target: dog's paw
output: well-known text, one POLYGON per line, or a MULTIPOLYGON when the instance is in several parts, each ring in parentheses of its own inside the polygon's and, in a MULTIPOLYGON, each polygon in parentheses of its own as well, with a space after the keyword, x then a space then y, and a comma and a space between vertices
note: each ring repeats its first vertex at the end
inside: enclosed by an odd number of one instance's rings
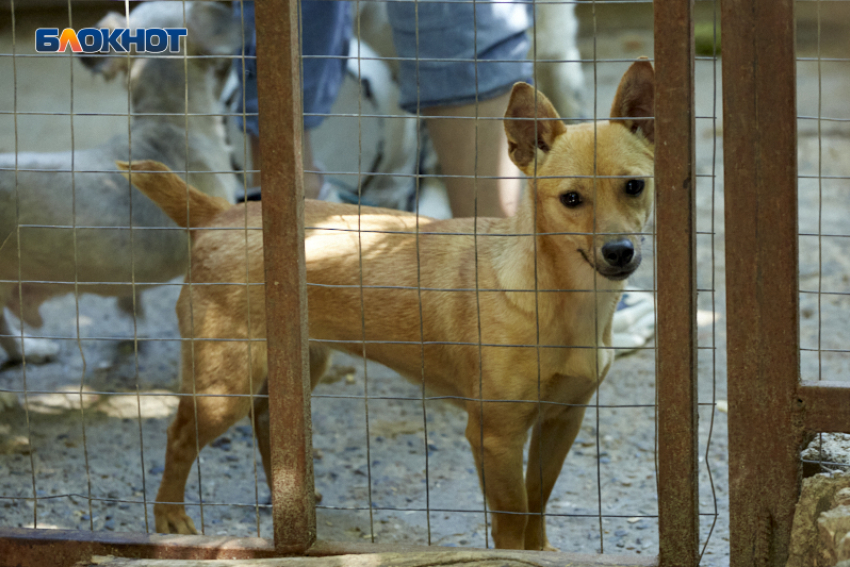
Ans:
POLYGON ((156 526, 157 533, 188 535, 194 535, 198 534, 192 519, 187 515, 183 509, 178 510, 172 509, 165 511, 155 510, 156 526))
POLYGON ((43 364, 51 361, 57 357, 60 351, 60 345, 54 342, 46 339, 24 337, 24 348, 20 349, 20 339, 14 340, 14 348, 8 354, 7 365, 19 364, 23 362, 25 357, 27 364, 43 364))

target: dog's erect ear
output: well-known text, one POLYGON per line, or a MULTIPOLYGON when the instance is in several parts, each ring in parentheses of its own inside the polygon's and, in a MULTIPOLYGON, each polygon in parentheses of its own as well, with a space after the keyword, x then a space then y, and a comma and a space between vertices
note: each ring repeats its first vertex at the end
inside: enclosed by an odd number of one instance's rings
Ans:
POLYGON ((654 70, 651 64, 644 56, 632 64, 621 79, 610 113, 611 118, 622 123, 636 134, 639 130, 650 142, 654 143, 654 97, 655 91, 654 70))
POLYGON ((186 20, 186 25, 188 29, 188 48, 191 54, 232 56, 242 45, 242 37, 239 18, 234 17, 230 3, 210 2, 193 2, 187 11, 186 20))
POLYGON ((538 149, 545 153, 549 152, 556 138, 567 130, 555 109, 547 97, 527 83, 516 83, 513 87, 505 118, 504 124, 509 146, 509 154, 515 165, 528 175, 533 175, 529 172, 534 166, 534 159, 538 149))
MULTIPOLYGON (((93 73, 102 75, 107 80, 111 80, 117 76, 120 72, 127 72, 128 68, 128 64, 127 57, 116 56, 116 53, 112 52, 108 56, 97 54, 86 55, 79 58, 82 63, 93 73)), ((101 29, 105 28, 111 31, 118 29, 127 27, 127 19, 121 14, 114 12, 108 12, 94 27, 101 29)))

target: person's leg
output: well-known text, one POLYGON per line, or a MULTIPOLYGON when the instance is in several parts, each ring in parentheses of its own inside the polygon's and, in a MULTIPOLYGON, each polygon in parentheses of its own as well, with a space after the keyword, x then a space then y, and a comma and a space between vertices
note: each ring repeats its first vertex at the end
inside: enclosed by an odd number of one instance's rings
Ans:
POLYGON ((512 85, 516 82, 530 79, 532 72, 531 64, 527 59, 529 41, 525 32, 530 22, 525 4, 475 5, 462 2, 434 3, 392 2, 387 7, 399 57, 420 59, 401 61, 401 106, 407 111, 424 115, 444 175, 454 216, 508 216, 516 210, 521 184, 520 173, 510 161, 502 121, 512 85))
POLYGON ((454 118, 429 118, 426 122, 444 174, 474 176, 478 177, 448 177, 443 180, 447 188, 453 215, 457 217, 502 217, 512 215, 518 206, 521 186, 520 172, 509 159, 507 142, 502 121, 509 97, 509 92, 478 103, 478 120, 460 117, 473 117, 477 114, 475 104, 447 107, 431 107, 422 112, 427 116, 449 116, 454 118), (492 179, 485 176, 499 176, 503 179, 492 179), (491 117, 500 119, 496 120, 482 119, 491 117))
MULTIPOLYGON (((303 149, 303 165, 305 170, 317 171, 310 142, 309 131, 323 122, 337 96, 344 76, 352 25, 351 7, 348 2, 321 0, 305 0, 301 3, 303 71, 302 75, 304 124, 303 149), (330 58, 311 58, 317 56, 334 56, 330 58)), ((253 186, 260 186, 262 157, 259 142, 259 130, 256 79, 256 40, 253 2, 245 2, 242 9, 237 2, 234 6, 235 16, 244 22, 244 67, 242 60, 236 60, 237 72, 240 79, 240 108, 245 112, 240 123, 248 135, 251 152, 253 174, 250 181, 253 186)), ((304 190, 306 198, 318 198, 323 181, 322 174, 304 174, 304 190)))

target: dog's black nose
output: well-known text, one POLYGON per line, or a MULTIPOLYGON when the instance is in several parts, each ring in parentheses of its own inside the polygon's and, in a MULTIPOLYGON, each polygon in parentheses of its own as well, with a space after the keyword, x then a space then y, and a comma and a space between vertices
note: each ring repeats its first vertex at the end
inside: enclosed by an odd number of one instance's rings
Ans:
POLYGON ((602 248, 602 254, 607 263, 616 267, 625 267, 634 258, 635 250, 631 241, 626 238, 606 243, 602 248))

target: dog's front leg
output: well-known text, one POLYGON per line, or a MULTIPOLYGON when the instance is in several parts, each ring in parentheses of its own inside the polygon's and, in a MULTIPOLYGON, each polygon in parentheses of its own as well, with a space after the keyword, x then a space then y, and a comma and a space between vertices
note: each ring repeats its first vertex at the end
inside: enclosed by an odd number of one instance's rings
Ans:
POLYGON ((549 542, 546 536, 544 514, 548 500, 562 468, 565 458, 579 431, 590 396, 586 396, 575 406, 550 408, 541 416, 541 420, 533 426, 529 450, 528 466, 526 476, 526 487, 530 514, 525 533, 525 549, 557 551, 549 542))
POLYGON ((525 549, 524 540, 527 518, 527 501, 522 475, 523 448, 528 427, 522 416, 512 414, 515 404, 497 404, 487 401, 483 410, 478 402, 469 402, 467 409, 469 414, 466 435, 471 446, 483 491, 491 513, 493 538, 496 549, 525 549))

